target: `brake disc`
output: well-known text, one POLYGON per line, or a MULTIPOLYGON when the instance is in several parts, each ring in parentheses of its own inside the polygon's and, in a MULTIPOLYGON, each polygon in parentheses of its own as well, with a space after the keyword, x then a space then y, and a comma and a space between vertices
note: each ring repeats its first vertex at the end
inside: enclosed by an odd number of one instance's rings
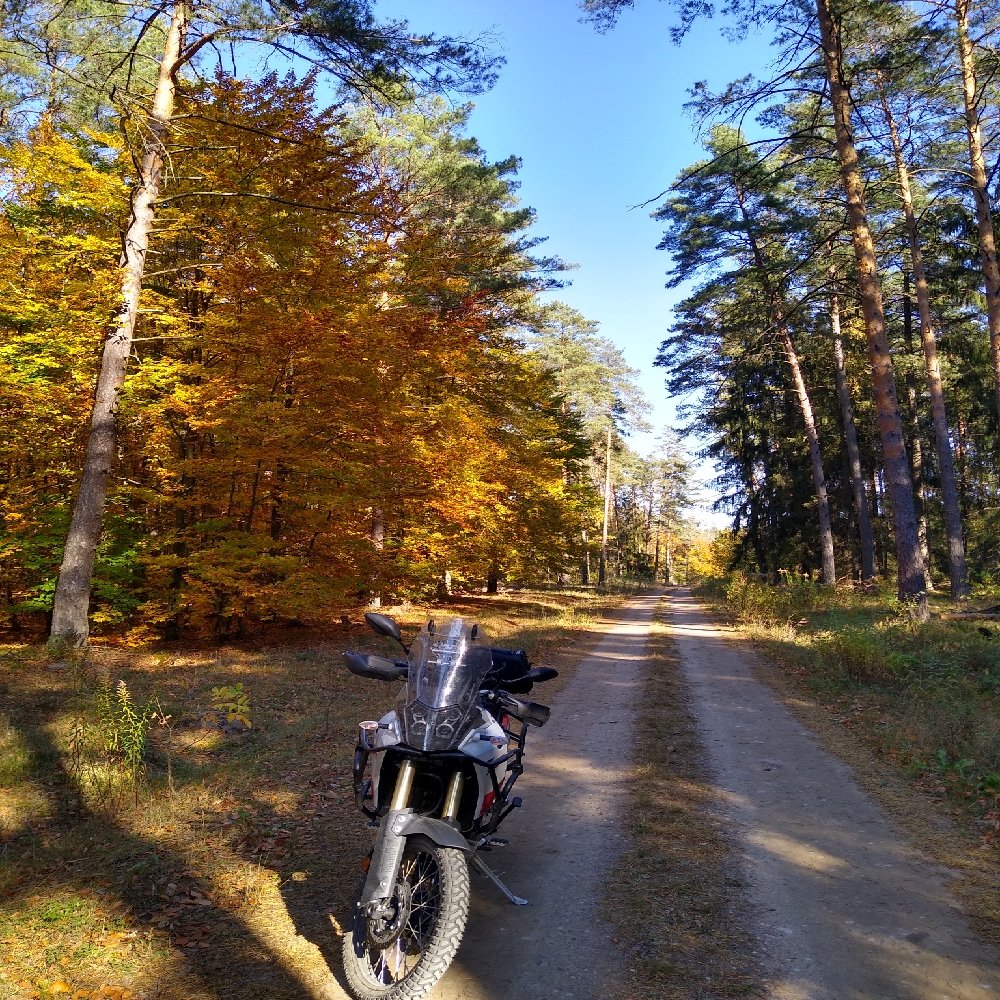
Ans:
POLYGON ((405 880, 398 880, 390 898, 374 903, 367 916, 367 937, 370 944, 377 949, 385 949, 394 943, 400 936, 408 921, 411 907, 411 888, 405 880))

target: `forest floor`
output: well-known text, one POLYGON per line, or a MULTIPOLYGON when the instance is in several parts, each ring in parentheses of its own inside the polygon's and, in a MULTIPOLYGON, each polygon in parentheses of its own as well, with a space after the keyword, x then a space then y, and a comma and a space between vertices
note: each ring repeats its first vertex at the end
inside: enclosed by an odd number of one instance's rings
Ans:
MULTIPOLYGON (((358 620, 325 630, 256 638, 238 646, 203 646, 139 651, 97 646, 81 664, 50 663, 39 646, 12 644, 0 649, 0 952, 0 1000, 139 998, 338 997, 339 933, 356 886, 365 833, 354 805, 349 775, 356 722, 382 711, 393 696, 388 687, 348 675, 339 662, 344 647, 388 650, 358 620), (152 723, 148 772, 133 788, 121 775, 129 716, 153 699, 161 717, 152 723), (238 683, 250 700, 251 729, 225 723, 219 704, 239 701, 238 683), (123 704, 118 681, 125 681, 130 700, 123 704)), ((580 912, 553 933, 531 932, 514 907, 499 911, 492 926, 474 918, 451 979, 456 997, 479 996, 459 975, 478 946, 513 964, 530 948, 541 964, 559 951, 581 966, 574 996, 661 1000, 777 996, 773 974, 782 949, 761 946, 760 906, 740 821, 731 811, 735 793, 721 783, 677 623, 674 604, 664 603, 653 626, 643 626, 645 677, 622 683, 623 703, 607 718, 605 758, 583 746, 603 790, 590 806, 603 821, 620 814, 623 836, 611 836, 610 877, 581 855, 578 870, 560 874, 543 843, 559 818, 543 819, 539 789, 525 795, 524 822, 534 814, 543 826, 518 847, 519 815, 511 818, 511 854, 493 855, 516 892, 567 909, 581 892, 599 903, 606 975, 614 981, 589 994, 592 945, 580 947, 580 912), (552 861, 553 878, 532 883, 539 858, 552 861), (504 928, 499 940, 473 941, 487 926, 504 928), (612 789, 611 772, 624 780, 629 794, 612 789)), ((563 675, 535 693, 556 711, 528 750, 525 786, 538 759, 543 790, 567 755, 566 733, 593 731, 578 719, 587 677, 636 658, 627 608, 592 593, 541 591, 457 599, 432 614, 463 614, 482 621, 494 642, 527 648, 535 662, 557 665, 563 675)), ((750 659, 782 702, 807 719, 923 852, 962 877, 965 907, 987 924, 997 876, 996 850, 962 834, 926 792, 867 751, 835 713, 798 689, 796 673, 750 659)), ((750 756, 757 785, 793 768, 755 747, 750 756)), ((901 927, 903 946, 930 951, 923 927, 901 927)), ((420 623, 429 609, 389 609, 410 628, 420 623)), ((706 621, 691 640, 722 649, 706 621)), ((493 908, 492 889, 476 877, 474 897, 493 908)), ((534 996, 548 1000, 564 993, 535 981, 534 996)), ((818 872, 815 851, 800 868, 818 872)), ((900 992, 898 997, 937 997, 939 993, 900 992)), ((786 993, 811 1000, 827 993, 786 993)), ((800 811, 814 806, 798 792, 800 811)), ((894 998, 890 991, 855 995, 894 998)))
MULTIPOLYGON (((139 650, 94 644, 83 662, 51 661, 40 645, 10 642, 0 649, 0 954, 0 1000, 54 997, 189 1000, 257 995, 271 999, 342 996, 333 974, 339 968, 339 935, 356 888, 368 833, 354 803, 350 772, 358 721, 385 712, 395 698, 395 688, 352 676, 341 664, 345 647, 387 653, 391 647, 362 624, 360 612, 342 625, 251 637, 236 645, 195 644, 139 650), (149 727, 145 769, 129 781, 127 763, 148 707, 157 712, 149 727), (247 716, 251 726, 226 720, 227 714, 247 716)), ((463 615, 480 622, 494 643, 528 649, 534 662, 557 666, 564 675, 538 691, 545 702, 557 697, 580 659, 604 634, 606 617, 622 600, 588 591, 538 591, 454 598, 445 606, 388 608, 410 632, 432 615, 463 615)))

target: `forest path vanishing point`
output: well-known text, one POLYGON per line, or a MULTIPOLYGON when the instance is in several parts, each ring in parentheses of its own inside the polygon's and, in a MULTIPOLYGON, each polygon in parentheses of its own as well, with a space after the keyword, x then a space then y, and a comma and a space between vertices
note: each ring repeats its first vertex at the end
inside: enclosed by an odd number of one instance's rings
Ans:
POLYGON ((1000 997, 1000 955, 971 932, 957 903, 945 887, 949 872, 926 860, 904 842, 867 795, 859 789, 846 765, 831 756, 752 673, 749 656, 741 649, 739 633, 711 622, 687 591, 674 591, 668 596, 667 616, 691 696, 691 711, 698 721, 707 757, 743 869, 759 956, 770 1000, 981 1000, 1000 997))

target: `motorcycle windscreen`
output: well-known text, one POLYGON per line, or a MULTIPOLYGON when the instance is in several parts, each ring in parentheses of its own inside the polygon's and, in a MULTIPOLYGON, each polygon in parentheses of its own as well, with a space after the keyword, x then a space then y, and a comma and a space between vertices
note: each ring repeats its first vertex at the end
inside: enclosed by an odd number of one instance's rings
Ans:
POLYGON ((427 751, 445 750, 455 746, 466 731, 471 717, 480 718, 478 698, 482 683, 492 664, 491 652, 478 628, 458 618, 432 624, 422 631, 411 646, 407 684, 402 695, 404 701, 399 716, 403 719, 406 743, 416 749, 427 751))

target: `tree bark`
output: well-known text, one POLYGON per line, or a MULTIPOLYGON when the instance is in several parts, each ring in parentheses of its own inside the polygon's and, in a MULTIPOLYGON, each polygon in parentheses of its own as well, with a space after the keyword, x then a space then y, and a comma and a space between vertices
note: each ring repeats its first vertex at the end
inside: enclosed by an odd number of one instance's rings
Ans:
POLYGON ((870 583, 875 577, 875 561, 874 536, 863 476, 852 400, 847 382, 841 330, 839 298, 835 293, 831 298, 830 310, 835 367, 835 378, 844 427, 845 440, 850 472, 851 485, 857 516, 858 532, 861 551, 861 579, 863 583, 870 583))
POLYGON ((822 565, 821 576, 823 585, 832 586, 836 585, 836 574, 831 516, 823 466, 821 447, 809 396, 791 336, 786 324, 781 321, 781 335, 786 357, 805 427, 810 456, 814 488, 816 494, 822 565))
POLYGON ((929 288, 912 196, 909 174, 897 125, 884 93, 882 97, 883 108, 890 131, 910 252, 912 270, 918 310, 925 373, 929 393, 939 471, 941 495, 948 550, 951 597, 956 600, 969 596, 969 589, 963 525, 956 474, 935 332, 931 313, 929 288))
POLYGON ((602 539, 599 564, 598 585, 603 587, 606 583, 607 569, 607 551, 609 520, 611 496, 611 456, 612 426, 609 417, 609 424, 607 432, 605 478, 604 497, 604 505, 602 529, 602 539))
POLYGON ((151 229, 162 184, 165 158, 164 147, 173 113, 175 90, 174 76, 180 64, 187 18, 187 2, 176 2, 167 33, 148 123, 149 137, 141 163, 139 180, 131 199, 131 220, 123 242, 121 297, 113 328, 104 345, 81 484, 74 507, 54 597, 50 642, 55 646, 84 646, 88 640, 90 588, 97 547, 101 536, 108 481, 115 461, 117 438, 116 409, 131 351, 151 229))
MULTIPOLYGON (((924 567, 924 582, 928 593, 934 590, 930 567, 930 551, 926 515, 923 454, 916 377, 908 365, 905 380, 909 426, 910 432, 909 451, 918 521, 918 536, 924 567)), ((909 273, 903 270, 903 331, 905 351, 908 357, 913 354, 912 323, 912 303, 910 291, 909 273)))
POLYGON ((991 209, 977 92, 977 77, 974 54, 968 23, 969 0, 955 0, 956 45, 962 82, 964 112, 970 163, 970 176, 979 241, 981 268, 983 273, 998 425, 1000 425, 1000 266, 991 209))
POLYGON ((914 603, 914 614, 925 620, 928 612, 912 482, 906 452, 885 323, 876 255, 867 216, 867 209, 851 122, 851 100, 843 75, 843 61, 838 28, 828 0, 817 0, 816 4, 835 129, 835 139, 857 267, 859 289, 873 378, 873 388, 893 521, 897 569, 898 594, 901 601, 914 603))

